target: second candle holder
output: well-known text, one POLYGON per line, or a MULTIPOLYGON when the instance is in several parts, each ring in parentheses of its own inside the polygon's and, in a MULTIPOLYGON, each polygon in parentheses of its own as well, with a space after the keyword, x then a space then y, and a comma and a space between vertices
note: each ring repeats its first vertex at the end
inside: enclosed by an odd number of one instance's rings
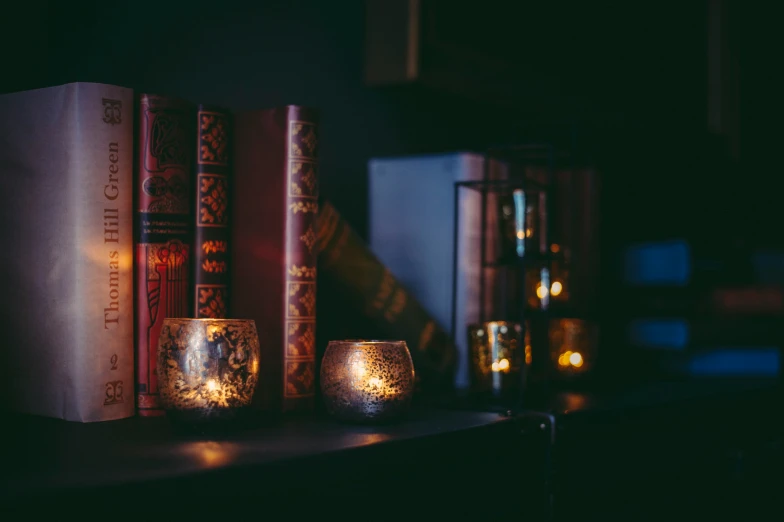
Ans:
POLYGON ((530 345, 523 336, 523 329, 519 323, 502 321, 491 321, 469 326, 469 341, 470 345, 472 389, 475 394, 501 398, 518 398, 521 394, 525 370, 531 359, 531 350, 530 345))
POLYGON ((342 420, 356 422, 379 422, 394 419, 404 414, 409 408, 414 389, 415 375, 412 358, 404 341, 385 341, 347 340, 330 342, 323 357, 320 376, 321 389, 327 410, 330 414, 342 420))

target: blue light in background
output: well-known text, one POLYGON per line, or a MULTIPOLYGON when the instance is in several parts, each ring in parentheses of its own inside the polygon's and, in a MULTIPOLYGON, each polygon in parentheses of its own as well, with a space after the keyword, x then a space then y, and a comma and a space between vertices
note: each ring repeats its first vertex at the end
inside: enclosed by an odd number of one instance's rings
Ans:
POLYGON ((772 284, 776 285, 784 283, 784 252, 778 251, 758 251, 752 255, 752 261, 757 281, 761 284, 772 284))
POLYGON ((696 354, 691 357, 687 365, 688 374, 694 376, 773 377, 778 375, 780 368, 780 349, 773 347, 768 348, 719 348, 696 354))
POLYGON ((689 282, 691 271, 691 253, 687 241, 677 240, 673 241, 643 244, 629 247, 626 251, 624 267, 626 283, 632 286, 685 286, 689 282))
POLYGON ((683 350, 688 346, 690 331, 689 323, 682 319, 638 319, 631 322, 628 328, 628 338, 632 346, 644 348, 671 350, 683 350))

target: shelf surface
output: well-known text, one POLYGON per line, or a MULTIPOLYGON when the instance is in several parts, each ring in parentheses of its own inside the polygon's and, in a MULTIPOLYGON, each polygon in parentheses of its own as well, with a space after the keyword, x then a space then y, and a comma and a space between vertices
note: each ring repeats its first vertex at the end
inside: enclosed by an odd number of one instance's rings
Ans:
POLYGON ((218 436, 184 435, 174 432, 166 418, 136 418, 100 423, 82 424, 46 419, 26 417, 15 422, 14 443, 4 448, 6 462, 17 460, 17 466, 6 466, 3 475, 3 495, 38 494, 47 489, 105 487, 190 476, 194 474, 283 463, 367 447, 393 444, 412 439, 421 439, 469 431, 510 421, 498 413, 453 411, 436 411, 425 414, 417 411, 401 423, 378 426, 355 426, 319 418, 290 419, 278 424, 218 436))
MULTIPOLYGON (((342 514, 348 505, 357 514, 384 502, 385 521, 404 519, 415 507, 419 515, 466 517, 473 510, 472 519, 481 519, 486 503, 474 498, 478 480, 504 484, 507 489, 521 492, 520 502, 492 506, 497 520, 512 520, 521 513, 546 512, 551 484, 547 478, 556 468, 569 490, 571 481, 584 481, 587 472, 600 487, 636 476, 633 471, 659 469, 662 478, 670 475, 677 466, 702 469, 695 457, 710 450, 715 457, 736 444, 756 443, 781 429, 780 386, 776 380, 704 380, 687 382, 651 383, 598 392, 564 391, 553 393, 513 417, 502 406, 491 412, 486 404, 462 404, 451 410, 415 410, 400 423, 376 426, 348 425, 318 416, 287 419, 275 424, 222 435, 185 435, 175 432, 166 418, 136 418, 96 424, 81 424, 30 417, 8 418, 3 457, 1 507, 23 511, 48 505, 84 514, 86 510, 99 513, 129 499, 124 514, 149 512, 151 499, 197 498, 207 506, 246 492, 263 513, 342 514), (556 445, 564 459, 553 461, 549 455, 556 445), (387 503, 390 497, 402 496, 399 502, 387 503)), ((251 505, 217 503, 222 514, 254 512, 251 505)), ((202 503, 171 505, 180 514, 202 514, 202 503)), ((636 480, 647 489, 653 481, 644 474, 636 480)))

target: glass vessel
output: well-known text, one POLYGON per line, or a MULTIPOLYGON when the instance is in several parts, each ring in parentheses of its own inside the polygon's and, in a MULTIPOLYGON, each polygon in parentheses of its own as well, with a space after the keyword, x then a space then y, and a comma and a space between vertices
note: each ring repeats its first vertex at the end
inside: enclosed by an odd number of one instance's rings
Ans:
POLYGON ((376 422, 392 420, 406 413, 409 408, 414 389, 415 373, 412 359, 405 341, 348 340, 330 342, 323 357, 320 374, 320 387, 327 411, 338 419, 355 422, 376 422))
POLYGON ((530 342, 523 338, 523 329, 519 323, 503 321, 492 321, 469 326, 469 340, 471 360, 471 384, 472 392, 479 395, 490 395, 494 397, 517 398, 521 395, 525 368, 531 361, 531 353, 530 342))
POLYGON ((242 409, 250 405, 258 381, 260 349, 255 323, 251 320, 168 318, 163 322, 158 348, 157 370, 161 403, 170 418, 191 423, 233 420, 242 409))
POLYGON ((549 329, 549 340, 551 357, 558 374, 563 377, 573 376, 589 372, 594 365, 598 349, 598 327, 592 322, 586 320, 571 318, 552 319, 549 329))

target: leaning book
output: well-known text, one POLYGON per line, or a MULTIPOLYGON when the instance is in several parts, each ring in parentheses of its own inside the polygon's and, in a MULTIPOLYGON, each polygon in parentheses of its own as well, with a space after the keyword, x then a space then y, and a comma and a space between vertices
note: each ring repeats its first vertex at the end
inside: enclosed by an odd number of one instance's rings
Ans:
POLYGON ((133 224, 133 91, 122 87, 91 83, 75 83, 0 96, 0 176, 4 189, 0 198, 0 218, 3 224, 0 277, 5 293, 0 309, 4 324, 0 366, 3 406, 13 411, 80 422, 106 421, 134 415, 133 224))

